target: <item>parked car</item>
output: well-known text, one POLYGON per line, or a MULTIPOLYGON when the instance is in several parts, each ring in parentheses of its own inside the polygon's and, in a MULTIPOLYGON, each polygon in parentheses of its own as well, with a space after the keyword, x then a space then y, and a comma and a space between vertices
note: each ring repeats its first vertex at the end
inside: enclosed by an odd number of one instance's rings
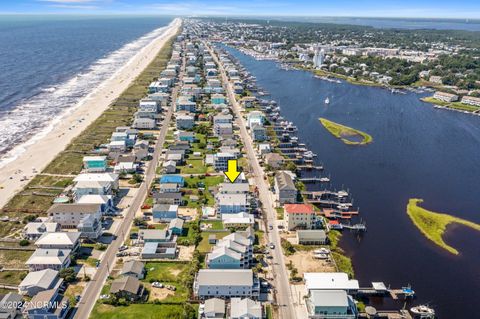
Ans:
POLYGON ((159 288, 163 288, 164 286, 162 283, 158 282, 154 282, 150 285, 152 285, 152 287, 159 288))
POLYGON ((275 247, 276 246, 272 243, 270 243, 269 247, 271 248, 269 249, 274 249, 275 247))

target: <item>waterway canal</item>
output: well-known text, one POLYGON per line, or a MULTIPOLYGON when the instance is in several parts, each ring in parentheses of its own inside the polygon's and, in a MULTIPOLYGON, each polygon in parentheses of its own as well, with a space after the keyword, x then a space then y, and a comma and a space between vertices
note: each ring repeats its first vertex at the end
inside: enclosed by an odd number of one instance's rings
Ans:
POLYGON ((279 104, 284 117, 298 126, 300 140, 318 156, 317 161, 323 163, 336 188, 348 188, 353 195, 355 205, 360 207, 360 215, 367 222, 368 232, 360 239, 352 235, 345 236, 342 245, 352 257, 357 277, 362 286, 368 286, 371 281, 380 281, 397 288, 411 283, 418 296, 414 303, 428 303, 435 308, 440 318, 469 318, 480 317, 475 307, 480 296, 480 233, 457 226, 447 232, 446 240, 462 253, 458 256, 449 255, 423 237, 410 221, 406 213, 407 200, 413 197, 424 198, 424 208, 455 215, 480 224, 480 118, 460 113, 434 109, 431 105, 421 102, 417 93, 393 94, 381 88, 334 83, 315 78, 312 74, 304 71, 280 69, 273 61, 257 61, 230 47, 229 51, 257 78, 257 83, 269 92, 279 104), (326 131, 319 122, 319 116, 363 131, 373 136, 373 143, 365 146, 347 146, 326 131), (330 104, 326 105, 324 101, 329 96, 330 104))

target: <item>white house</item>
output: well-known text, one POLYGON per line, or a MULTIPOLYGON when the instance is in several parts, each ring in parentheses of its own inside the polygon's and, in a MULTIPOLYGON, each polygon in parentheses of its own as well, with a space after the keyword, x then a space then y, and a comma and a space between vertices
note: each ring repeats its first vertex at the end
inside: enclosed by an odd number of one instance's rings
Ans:
POLYGON ((70 257, 71 251, 70 249, 47 249, 39 248, 33 253, 27 261, 26 264, 29 268, 30 271, 38 271, 46 269, 52 269, 58 271, 69 266, 71 261, 70 257))
POLYGON ((61 230, 60 224, 53 222, 30 222, 24 227, 23 232, 23 236, 25 239, 32 240, 36 240, 41 237, 44 233, 57 232, 61 230))
POLYGON ((71 229, 77 228, 80 222, 85 216, 90 215, 94 215, 98 221, 100 220, 102 215, 102 204, 83 204, 75 203, 73 204, 55 204, 51 206, 47 213, 51 222, 55 222, 60 224, 62 228, 71 229))
POLYGON ((80 242, 80 232, 54 232, 52 233, 46 233, 41 236, 35 243, 38 248, 47 249, 69 249, 75 252, 79 248, 80 242))
POLYGON ((258 297, 259 293, 259 284, 258 280, 254 275, 252 269, 200 269, 196 276, 193 289, 196 296, 201 299, 205 299, 213 297, 227 298, 236 297, 258 297))
POLYGON ((20 294, 29 296, 31 297, 42 291, 53 289, 58 289, 64 280, 58 277, 58 271, 50 269, 44 269, 44 270, 29 272, 19 285, 18 290, 20 294))
POLYGON ((217 194, 216 199, 217 212, 221 214, 234 214, 242 212, 248 212, 250 207, 248 197, 246 194, 223 194, 219 193, 221 194, 217 194))
POLYGON ((234 319, 262 319, 263 315, 262 304, 249 298, 231 298, 230 307, 230 313, 229 318, 234 319))

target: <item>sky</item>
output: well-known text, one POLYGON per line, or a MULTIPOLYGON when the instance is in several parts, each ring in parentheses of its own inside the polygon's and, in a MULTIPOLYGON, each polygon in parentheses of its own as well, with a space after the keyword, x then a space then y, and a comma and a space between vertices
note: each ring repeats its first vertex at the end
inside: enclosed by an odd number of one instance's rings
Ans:
POLYGON ((334 16, 349 17, 376 17, 445 18, 480 19, 480 0, 460 0, 456 1, 446 0, 330 0, 276 0, 270 1, 252 0, 248 1, 228 0, 181 0, 177 1, 167 0, 0 0, 0 13, 37 13, 78 14, 149 14, 172 15, 265 16, 309 16, 330 17, 334 16))

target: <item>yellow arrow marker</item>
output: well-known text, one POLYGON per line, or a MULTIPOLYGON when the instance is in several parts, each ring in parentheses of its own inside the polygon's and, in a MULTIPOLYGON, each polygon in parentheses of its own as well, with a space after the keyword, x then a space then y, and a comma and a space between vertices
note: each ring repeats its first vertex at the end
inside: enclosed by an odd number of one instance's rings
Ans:
POLYGON ((237 161, 236 159, 234 160, 228 160, 228 170, 223 173, 227 176, 231 183, 234 183, 240 174, 237 167, 237 161))

